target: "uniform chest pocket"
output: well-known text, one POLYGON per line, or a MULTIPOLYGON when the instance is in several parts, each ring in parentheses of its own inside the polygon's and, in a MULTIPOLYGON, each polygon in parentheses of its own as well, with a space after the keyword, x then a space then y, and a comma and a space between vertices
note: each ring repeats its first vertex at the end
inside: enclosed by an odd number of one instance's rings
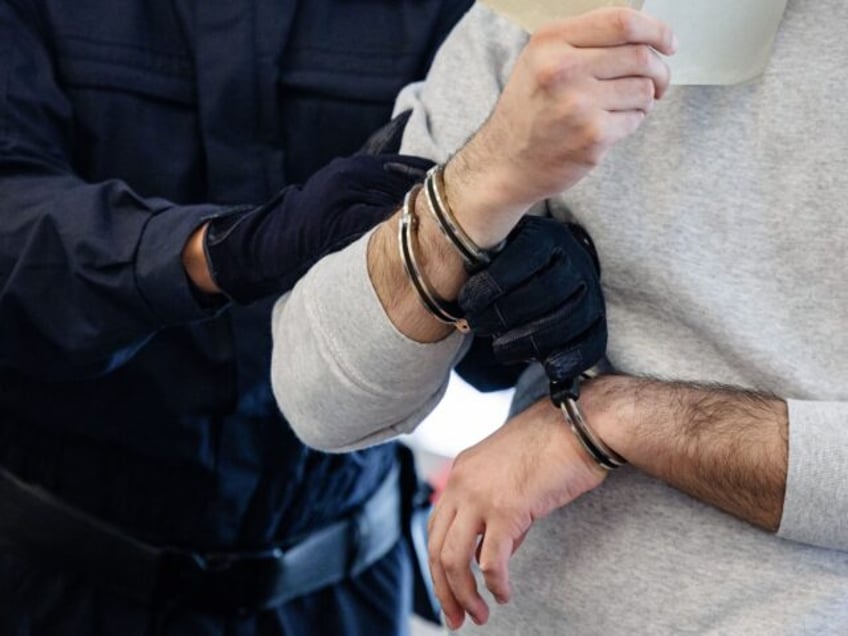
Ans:
POLYGON ((315 2, 302 2, 299 6, 297 19, 281 59, 281 82, 284 90, 312 93, 332 98, 384 103, 393 100, 400 88, 422 72, 430 42, 426 13, 422 12, 423 3, 406 0, 379 1, 371 0, 323 0, 315 2))
POLYGON ((55 44, 57 49, 57 69, 61 84, 71 92, 88 90, 113 91, 190 106, 196 103, 196 89, 192 59, 185 56, 160 52, 133 45, 97 41, 81 36, 59 36, 55 44))
POLYGON ((181 202, 200 201, 204 197, 203 150, 197 134, 197 96, 193 65, 188 57, 164 54, 144 47, 94 41, 78 36, 57 38, 56 70, 60 84, 71 102, 74 115, 73 138, 73 165, 78 174, 91 181, 121 178, 143 196, 155 196, 181 202))

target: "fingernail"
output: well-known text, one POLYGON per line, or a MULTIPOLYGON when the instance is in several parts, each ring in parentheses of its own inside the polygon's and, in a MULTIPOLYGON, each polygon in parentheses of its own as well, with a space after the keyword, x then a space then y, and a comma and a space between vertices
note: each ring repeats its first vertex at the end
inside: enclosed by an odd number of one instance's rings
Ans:
POLYGON ((442 612, 442 617, 444 622, 447 626, 449 630, 454 631, 459 627, 446 613, 442 612))

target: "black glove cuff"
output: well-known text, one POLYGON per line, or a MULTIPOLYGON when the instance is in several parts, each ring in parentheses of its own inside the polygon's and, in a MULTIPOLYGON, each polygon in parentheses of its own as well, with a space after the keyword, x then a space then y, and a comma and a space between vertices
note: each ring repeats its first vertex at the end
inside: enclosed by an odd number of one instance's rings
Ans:
POLYGON ((249 253, 244 247, 246 243, 246 236, 268 211, 269 206, 256 207, 241 206, 211 220, 208 226, 204 243, 204 250, 212 279, 225 296, 238 303, 245 304, 263 296, 271 290, 253 280, 246 272, 250 272, 249 253))
POLYGON ((321 258, 348 245, 391 215, 399 206, 404 194, 421 178, 433 162, 396 155, 356 156, 335 160, 316 173, 303 185, 286 187, 267 203, 257 208, 243 208, 211 221, 206 240, 206 251, 213 278, 226 295, 241 304, 286 292, 321 258))

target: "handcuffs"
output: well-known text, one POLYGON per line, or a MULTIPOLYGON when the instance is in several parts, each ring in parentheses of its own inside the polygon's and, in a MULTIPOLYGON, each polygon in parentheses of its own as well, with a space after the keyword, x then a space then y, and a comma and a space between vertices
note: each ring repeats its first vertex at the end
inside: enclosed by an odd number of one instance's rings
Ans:
POLYGON ((592 430, 587 423, 579 402, 581 381, 595 376, 587 372, 573 379, 562 381, 550 380, 550 395, 553 402, 562 412, 566 421, 585 450, 600 467, 608 471, 615 470, 628 462, 604 443, 592 430))

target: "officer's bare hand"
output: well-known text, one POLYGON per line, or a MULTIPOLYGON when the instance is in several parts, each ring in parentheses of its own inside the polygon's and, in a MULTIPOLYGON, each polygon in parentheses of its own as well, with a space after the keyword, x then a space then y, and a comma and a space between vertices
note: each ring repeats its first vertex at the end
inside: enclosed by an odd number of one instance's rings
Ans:
POLYGON ((494 243, 505 235, 523 211, 539 200, 558 194, 574 185, 592 169, 616 143, 635 132, 669 86, 670 72, 659 53, 671 55, 676 47, 675 37, 668 26, 647 14, 625 8, 607 8, 540 27, 521 54, 500 99, 488 121, 448 167, 448 190, 456 209, 464 211, 461 221, 481 244, 494 243))
POLYGON ((476 555, 488 589, 499 603, 509 602, 511 594, 507 561, 519 546, 534 521, 563 506, 602 483, 606 473, 590 459, 566 424, 560 412, 546 398, 511 420, 487 439, 460 454, 453 467, 449 481, 432 514, 429 527, 429 559, 436 591, 450 628, 454 629, 461 625, 467 613, 476 624, 488 621, 489 609, 478 591, 471 567, 476 555))

